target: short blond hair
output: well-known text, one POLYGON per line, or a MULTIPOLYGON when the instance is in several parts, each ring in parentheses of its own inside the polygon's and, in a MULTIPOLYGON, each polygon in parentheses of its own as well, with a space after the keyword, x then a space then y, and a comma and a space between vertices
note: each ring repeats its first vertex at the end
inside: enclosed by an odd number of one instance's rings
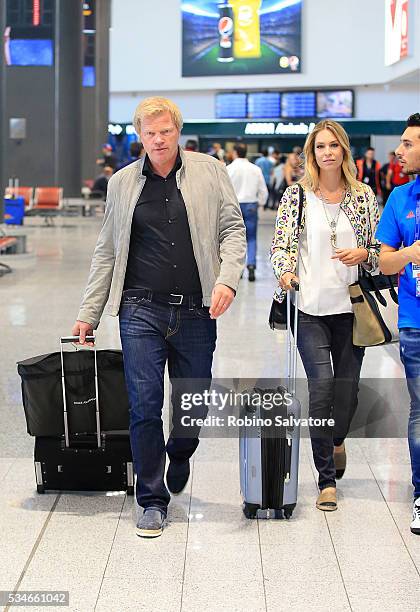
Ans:
POLYGON ((329 130, 335 137, 343 149, 342 176, 346 184, 354 191, 360 191, 360 185, 356 178, 356 167, 352 156, 349 139, 348 135, 342 126, 334 120, 326 119, 319 122, 307 138, 303 150, 305 161, 305 173, 303 177, 299 182, 305 187, 314 192, 319 187, 319 168, 315 156, 315 142, 317 134, 324 129, 329 130))
POLYGON ((162 113, 169 112, 178 131, 181 131, 183 124, 183 120, 181 112, 178 106, 169 99, 161 97, 149 97, 140 102, 135 111, 133 122, 134 127, 138 135, 140 135, 142 121, 147 117, 158 115, 162 113))

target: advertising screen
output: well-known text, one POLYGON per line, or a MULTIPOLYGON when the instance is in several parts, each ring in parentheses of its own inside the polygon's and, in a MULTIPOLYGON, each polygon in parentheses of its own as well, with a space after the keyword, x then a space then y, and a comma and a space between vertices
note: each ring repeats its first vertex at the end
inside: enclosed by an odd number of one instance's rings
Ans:
POLYGON ((83 70, 82 85, 85 87, 94 87, 96 83, 95 56, 96 21, 96 0, 90 0, 83 3, 83 70))
POLYGON ((42 39, 9 39, 5 45, 5 55, 7 64, 17 66, 52 66, 53 62, 53 44, 52 40, 42 39))
POLYGON ((302 0, 192 0, 181 3, 182 19, 182 77, 256 74, 276 74, 301 72, 301 22, 302 0))
POLYGON ((247 116, 247 94, 243 93, 222 93, 216 95, 216 118, 221 119, 228 118, 245 119, 247 116))
POLYGON ((349 90, 342 90, 340 91, 326 91, 317 93, 317 117, 322 118, 326 117, 335 118, 349 118, 353 117, 353 91, 349 90))
POLYGON ((315 117, 316 103, 315 92, 290 92, 288 93, 282 93, 281 100, 281 110, 282 108, 281 116, 286 118, 315 117))
POLYGON ((54 59, 54 29, 53 25, 54 5, 52 0, 35 1, 30 3, 24 0, 6 0, 6 26, 3 34, 4 58, 6 65, 15 66, 52 66, 54 59))
POLYGON ((257 92, 248 94, 248 118, 262 119, 263 118, 275 118, 280 117, 280 93, 276 92, 257 92))

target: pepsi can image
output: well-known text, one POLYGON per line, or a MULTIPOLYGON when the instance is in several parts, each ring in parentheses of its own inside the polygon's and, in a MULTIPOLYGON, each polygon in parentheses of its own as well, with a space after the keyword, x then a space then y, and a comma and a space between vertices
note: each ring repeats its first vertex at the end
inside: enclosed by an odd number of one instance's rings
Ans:
POLYGON ((228 2, 224 2, 218 5, 219 11, 218 31, 219 35, 219 49, 218 62, 230 62, 234 60, 233 53, 233 43, 234 27, 232 6, 228 2))

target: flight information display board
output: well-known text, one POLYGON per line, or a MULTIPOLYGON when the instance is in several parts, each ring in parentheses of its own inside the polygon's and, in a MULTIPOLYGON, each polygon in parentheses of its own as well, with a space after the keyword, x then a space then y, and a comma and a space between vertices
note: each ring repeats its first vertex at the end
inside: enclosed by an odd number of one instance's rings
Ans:
POLYGON ((315 92, 288 92, 286 93, 282 93, 281 98, 281 116, 287 118, 312 117, 316 116, 316 96, 315 92))
POLYGON ((280 92, 255 92, 248 94, 248 118, 252 119, 275 118, 279 118, 281 113, 280 100, 280 92))
POLYGON ((221 119, 227 118, 246 119, 247 117, 247 93, 222 93, 216 95, 216 118, 221 119))

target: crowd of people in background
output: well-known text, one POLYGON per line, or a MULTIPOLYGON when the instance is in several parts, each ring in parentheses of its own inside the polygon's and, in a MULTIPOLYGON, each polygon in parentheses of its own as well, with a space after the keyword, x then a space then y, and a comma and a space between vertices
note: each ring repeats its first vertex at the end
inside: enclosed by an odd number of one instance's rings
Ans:
MULTIPOLYGON (((248 146, 242 142, 224 148, 220 142, 213 142, 207 153, 226 166, 237 195, 246 227, 248 280, 253 283, 256 279, 256 253, 258 221, 258 209, 277 211, 287 188, 295 184, 302 179, 305 173, 304 154, 302 148, 296 144, 289 153, 281 152, 273 146, 264 148, 257 155, 250 153, 248 146)), ((390 195, 394 188, 405 184, 413 178, 404 173, 395 152, 390 150, 387 161, 382 166, 376 158, 374 147, 368 147, 362 158, 356 159, 357 181, 371 188, 379 203, 385 206, 390 195)), ((91 198, 106 199, 108 182, 114 172, 139 159, 144 153, 144 148, 140 142, 135 141, 130 144, 128 158, 119 162, 110 144, 103 144, 102 157, 98 158, 96 163, 102 169, 94 183, 90 194, 91 198)), ((183 147, 185 151, 199 152, 199 144, 196 139, 191 138, 186 140, 183 147)))
MULTIPOLYGON (((286 188, 301 180, 304 174, 304 162, 302 148, 296 144, 290 152, 282 152, 274 146, 263 148, 257 155, 247 152, 247 158, 261 169, 268 192, 266 203, 261 207, 265 210, 277 210, 286 188)), ((403 173, 402 168, 394 151, 389 151, 387 161, 381 165, 375 156, 375 151, 374 147, 368 147, 363 156, 356 160, 357 174, 357 180, 371 187, 380 204, 385 205, 393 189, 406 183, 413 179, 403 173)), ((118 160, 110 144, 104 144, 101 155, 96 162, 102 171, 95 180, 94 189, 97 198, 100 191, 105 199, 107 181, 113 173, 140 158, 144 151, 143 146, 138 142, 132 142, 129 147, 128 157, 122 161, 118 160)), ((213 142, 207 153, 228 166, 236 159, 235 148, 223 147, 220 142, 213 142)), ((183 148, 187 151, 200 151, 199 142, 192 138, 186 140, 183 148)))

